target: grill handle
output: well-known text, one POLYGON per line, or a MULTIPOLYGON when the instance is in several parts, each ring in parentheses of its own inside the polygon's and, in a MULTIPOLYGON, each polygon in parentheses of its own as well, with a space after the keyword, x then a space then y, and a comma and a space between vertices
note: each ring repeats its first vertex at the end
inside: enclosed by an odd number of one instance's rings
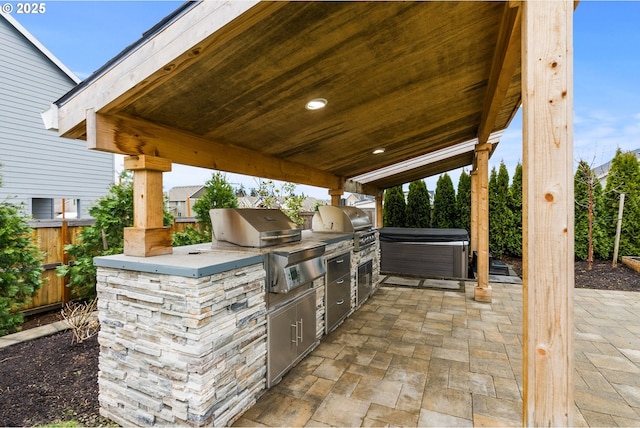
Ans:
POLYGON ((284 234, 269 236, 265 236, 261 237, 261 240, 268 241, 274 240, 278 240, 284 238, 296 237, 300 235, 297 233, 293 233, 291 234, 284 234))

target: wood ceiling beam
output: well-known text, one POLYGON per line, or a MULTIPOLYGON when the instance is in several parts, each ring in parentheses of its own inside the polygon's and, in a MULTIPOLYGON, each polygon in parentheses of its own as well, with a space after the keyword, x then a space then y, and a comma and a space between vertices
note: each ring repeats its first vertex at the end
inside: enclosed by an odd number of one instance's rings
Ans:
POLYGON ((85 112, 90 109, 113 115, 161 84, 172 78, 202 56, 205 51, 214 49, 286 4, 286 2, 276 2, 260 3, 254 0, 240 1, 227 0, 222 2, 202 1, 183 14, 180 18, 169 24, 154 36, 147 39, 122 56, 115 65, 83 83, 67 97, 63 97, 58 104, 58 128, 60 136, 69 138, 80 139, 84 138, 84 128, 85 112), (225 26, 233 20, 238 19, 242 19, 241 25, 225 26))
POLYGON ((479 144, 486 143, 494 129, 495 122, 504 102, 513 76, 520 62, 521 44, 521 7, 520 2, 505 2, 500 29, 493 60, 491 71, 480 124, 478 130, 478 136, 479 144))
POLYGON ((241 148, 210 141, 196 135, 143 120, 124 116, 110 116, 89 111, 86 120, 87 145, 89 149, 127 155, 149 155, 168 159, 175 163, 278 180, 300 184, 304 184, 331 189, 344 188, 344 178, 308 166, 241 148))

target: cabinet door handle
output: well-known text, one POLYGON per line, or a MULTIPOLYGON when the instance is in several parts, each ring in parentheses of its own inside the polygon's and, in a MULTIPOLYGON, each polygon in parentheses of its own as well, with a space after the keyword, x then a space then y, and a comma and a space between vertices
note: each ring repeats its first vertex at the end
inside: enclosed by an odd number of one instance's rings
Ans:
POLYGON ((299 324, 299 329, 296 329, 299 334, 297 337, 301 344, 303 341, 303 319, 300 319, 299 324))
POLYGON ((339 299, 341 300, 336 301, 337 306, 338 305, 342 305, 344 303, 344 299, 339 299))
POLYGON ((336 284, 340 284, 344 283, 344 279, 339 279, 341 280, 336 281, 336 284))
POLYGON ((293 324, 290 324, 291 328, 296 330, 295 331, 291 336, 292 338, 291 343, 298 344, 298 324, 297 322, 293 324))
POLYGON ((340 259, 336 260, 336 262, 337 264, 345 262, 344 261, 344 259, 340 259))

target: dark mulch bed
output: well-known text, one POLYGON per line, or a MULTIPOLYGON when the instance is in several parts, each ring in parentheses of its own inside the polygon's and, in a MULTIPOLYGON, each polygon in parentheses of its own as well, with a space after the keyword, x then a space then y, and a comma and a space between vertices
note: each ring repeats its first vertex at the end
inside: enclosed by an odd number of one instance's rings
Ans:
POLYGON ((95 336, 82 343, 72 343, 73 332, 68 331, 0 349, 0 389, 2 398, 0 402, 0 426, 30 426, 60 421, 74 420, 85 426, 96 426, 107 422, 98 416, 98 395, 97 374, 99 347, 95 336))
MULTIPOLYGON (((85 426, 103 426, 111 424, 99 415, 97 375, 99 347, 96 336, 81 344, 72 343, 72 333, 68 331, 1 349, 0 351, 0 426, 29 426, 54 422, 74 420, 85 426)), ((596 261, 591 271, 587 270, 587 262, 576 262, 575 267, 575 284, 577 288, 590 288, 611 290, 640 291, 640 274, 620 264, 616 269, 611 268, 611 262, 596 261)), ((58 312, 31 317, 24 325, 24 329, 31 328, 61 319, 58 312)), ((504 259, 521 277, 522 271, 521 259, 504 259)))
MULTIPOLYGON (((588 270, 588 266, 587 262, 575 262, 575 288, 582 288, 627 291, 640 291, 640 274, 618 262, 616 269, 612 267, 612 261, 595 260, 591 270, 588 270)), ((521 259, 509 258, 507 257, 502 259, 510 265, 519 276, 522 276, 522 264, 521 259)))

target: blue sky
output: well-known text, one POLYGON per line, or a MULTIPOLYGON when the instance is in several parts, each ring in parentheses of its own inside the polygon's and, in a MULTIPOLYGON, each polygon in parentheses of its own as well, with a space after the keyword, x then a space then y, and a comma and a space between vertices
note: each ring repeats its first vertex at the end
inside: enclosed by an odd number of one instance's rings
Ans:
MULTIPOLYGON (((576 161, 585 160, 594 166, 610 161, 618 147, 624 150, 640 149, 640 2, 632 1, 582 1, 574 14, 574 156, 576 161)), ((151 1, 45 1, 46 11, 40 15, 11 14, 18 21, 71 70, 81 78, 85 78, 140 37, 142 33, 180 6, 183 2, 151 1)), ((503 160, 512 176, 516 163, 522 159, 521 130, 521 117, 519 112, 503 137, 490 162, 497 167, 503 160)), ((174 172, 165 174, 165 189, 180 185, 201 184, 211 176, 211 171, 174 165, 174 172)), ((298 185, 297 192, 328 199, 327 190, 298 185)), ((228 174, 229 182, 243 183, 246 188, 257 187, 257 179, 228 174)), ((429 190, 435 190, 437 176, 426 179, 429 190)), ((454 171, 450 173, 456 187, 460 171, 454 171)), ((15 6, 18 2, 8 1, 15 6)))

